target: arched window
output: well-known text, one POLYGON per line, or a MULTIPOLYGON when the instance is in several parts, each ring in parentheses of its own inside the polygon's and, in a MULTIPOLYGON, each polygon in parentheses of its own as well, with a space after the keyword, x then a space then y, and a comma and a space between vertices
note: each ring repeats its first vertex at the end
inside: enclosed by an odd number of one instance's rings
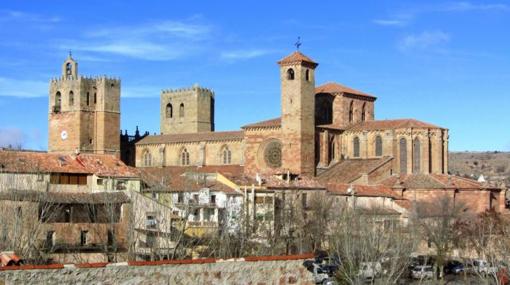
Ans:
POLYGON ((305 73, 305 77, 306 81, 310 81, 310 73, 309 69, 306 69, 305 73))
POLYGON ((165 147, 161 147, 159 151, 160 151, 160 162, 161 166, 165 166, 166 156, 166 151, 165 147))
POLYGON ((184 149, 181 151, 180 159, 181 157, 181 165, 186 166, 190 164, 190 161, 189 154, 186 148, 182 148, 184 149))
POLYGON ((231 153, 230 149, 226 146, 225 145, 222 149, 221 154, 221 159, 222 163, 226 165, 227 164, 231 164, 231 153))
POLYGON ((72 64, 68 62, 66 65, 66 76, 69 78, 72 74, 72 64))
POLYGON ((400 156, 400 174, 407 174, 407 141, 405 138, 401 138, 399 144, 399 148, 400 148, 399 152, 400 156))
POLYGON ((420 173, 421 169, 421 144, 419 138, 415 138, 413 142, 413 173, 420 173))
POLYGON ((149 150, 145 150, 143 154, 143 165, 147 167, 150 166, 151 166, 152 162, 152 158, 150 153, 149 150))
POLYGON ((55 96, 55 101, 54 110, 52 110, 56 113, 59 113, 61 110, 61 93, 59 92, 57 92, 55 96))
POLYGON ((353 108, 354 109, 353 105, 353 101, 350 102, 349 111, 349 122, 352 123, 353 121, 353 110, 354 112, 353 108))
POLYGON ((179 109, 179 117, 184 117, 184 105, 185 104, 181 103, 179 109))
POLYGON ((74 104, 74 95, 73 91, 71 91, 69 92, 69 96, 68 100, 69 106, 73 106, 74 104))
POLYGON ((364 121, 366 120, 366 110, 365 106, 366 108, 366 103, 363 103, 362 108, 361 120, 364 121))
POLYGON ((290 67, 287 71, 287 79, 290 80, 294 80, 295 74, 293 69, 291 68, 290 67))
POLYGON ((382 150, 383 146, 382 137, 379 135, 377 135, 375 141, 375 155, 378 156, 382 156, 382 150))
POLYGON ((173 107, 171 103, 168 103, 166 106, 166 118, 172 118, 173 116, 173 107))
POLYGON ((86 105, 89 106, 90 104, 90 95, 88 91, 86 94, 86 105))
POLYGON ((328 164, 332 162, 335 158, 336 157, 335 150, 336 140, 334 136, 330 138, 328 144, 328 153, 329 155, 328 160, 328 164))
POLYGON ((355 137, 353 140, 353 157, 359 157, 360 155, 360 141, 358 137, 355 137))

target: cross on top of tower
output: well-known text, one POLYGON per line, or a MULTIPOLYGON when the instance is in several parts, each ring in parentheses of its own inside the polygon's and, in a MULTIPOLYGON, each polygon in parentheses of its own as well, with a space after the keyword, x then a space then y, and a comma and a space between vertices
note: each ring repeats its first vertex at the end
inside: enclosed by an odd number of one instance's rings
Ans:
POLYGON ((297 50, 299 50, 300 46, 302 45, 300 36, 298 36, 296 43, 293 45, 295 45, 297 50))

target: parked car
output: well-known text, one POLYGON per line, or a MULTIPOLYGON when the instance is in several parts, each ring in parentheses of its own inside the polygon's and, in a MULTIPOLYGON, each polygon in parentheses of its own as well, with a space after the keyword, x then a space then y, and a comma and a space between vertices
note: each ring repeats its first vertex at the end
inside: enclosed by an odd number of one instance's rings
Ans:
POLYGON ((373 280, 381 275, 382 271, 382 267, 380 262, 362 262, 359 269, 358 276, 365 280, 369 281, 373 280))
POLYGON ((476 274, 488 275, 489 274, 495 274, 498 272, 498 268, 492 264, 484 260, 480 259, 474 259, 467 262, 466 267, 465 269, 467 273, 476 274))
POLYGON ((447 261, 444 267, 444 270, 445 274, 459 274, 463 272, 464 272, 464 268, 465 268, 463 263, 459 261, 455 260, 450 260, 448 261, 447 261))
POLYGON ((340 258, 334 255, 330 256, 323 254, 317 254, 313 260, 305 260, 302 265, 313 274, 314 280, 316 284, 331 285, 336 284, 334 277, 340 265, 340 258))
POLYGON ((430 279, 434 277, 434 273, 433 266, 429 265, 417 265, 419 266, 415 266, 411 271, 411 274, 413 279, 430 279))

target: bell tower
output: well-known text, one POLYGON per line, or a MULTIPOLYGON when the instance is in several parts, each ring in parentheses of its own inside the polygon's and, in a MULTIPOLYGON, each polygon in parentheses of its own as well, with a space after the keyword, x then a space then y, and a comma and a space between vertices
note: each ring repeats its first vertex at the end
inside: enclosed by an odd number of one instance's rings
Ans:
POLYGON ((120 139, 119 135, 120 125, 120 80, 104 76, 98 77, 86 77, 78 75, 78 64, 73 58, 70 53, 62 65, 62 76, 50 80, 49 97, 49 113, 48 120, 49 124, 48 151, 65 153, 84 152, 100 154, 120 154, 120 139))
POLYGON ((290 173, 311 176, 315 176, 315 121, 315 68, 319 65, 311 59, 298 51, 296 51, 278 62, 280 69, 281 91, 281 103, 282 111, 281 116, 282 138, 282 168, 289 171, 290 173))

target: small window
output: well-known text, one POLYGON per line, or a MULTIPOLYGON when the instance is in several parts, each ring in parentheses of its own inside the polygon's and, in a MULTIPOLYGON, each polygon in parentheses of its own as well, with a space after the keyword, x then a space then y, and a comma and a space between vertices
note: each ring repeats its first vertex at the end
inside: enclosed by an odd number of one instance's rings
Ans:
POLYGON ((61 111, 61 93, 59 92, 57 92, 55 96, 55 104, 53 108, 53 112, 56 113, 60 113, 61 111))
POLYGON ((186 166, 190 164, 190 157, 189 153, 185 147, 181 152, 181 165, 186 166))
POLYGON ((69 106, 73 106, 74 104, 74 95, 73 91, 70 91, 69 94, 68 102, 69 106))
POLYGON ((157 221, 155 216, 153 215, 147 215, 146 218, 146 228, 149 229, 156 229, 157 227, 157 221))
POLYGON ((98 186, 102 186, 103 184, 103 179, 97 179, 97 184, 98 186))
POLYGON ((84 230, 82 232, 81 230, 80 237, 80 245, 82 246, 87 245, 87 239, 88 231, 84 230))
POLYGON ((360 141, 358 137, 355 137, 353 140, 353 157, 360 157, 360 141))
POLYGON ((97 93, 94 93, 93 101, 95 105, 97 102, 97 93))
POLYGON ((40 182, 44 181, 44 175, 42 173, 38 173, 37 176, 37 181, 40 182))
POLYGON ((184 194, 182 193, 178 193, 177 202, 178 203, 183 203, 184 201, 184 194))
POLYGON ((215 204, 216 202, 216 195, 211 195, 211 204, 215 204))
POLYGON ((184 105, 185 104, 181 103, 179 109, 179 117, 182 117, 180 118, 184 117, 184 105))
POLYGON ((308 69, 306 69, 305 73, 305 77, 306 81, 310 81, 310 70, 308 69))
POLYGON ((88 91, 86 94, 86 105, 89 106, 90 104, 90 95, 88 91))
POLYGON ((232 155, 230 149, 226 146, 224 146, 221 153, 222 163, 226 165, 231 164, 231 157, 232 155))
POLYGON ((290 67, 287 71, 287 79, 290 80, 294 80, 295 74, 293 69, 291 68, 290 67))
POLYGON ((171 103, 168 103, 166 106, 166 118, 172 118, 173 116, 173 107, 171 103))
POLYGON ((363 103, 362 108, 361 120, 364 121, 366 120, 366 103, 363 103))
POLYGON ((375 155, 378 156, 382 156, 382 140, 381 136, 377 135, 375 141, 375 155))
POLYGON ((351 101, 349 108, 349 122, 352 123, 354 118, 354 110, 353 101, 351 101))
POLYGON ((149 150, 146 149, 143 154, 143 165, 147 167, 151 166, 152 162, 152 158, 150 153, 149 150))

